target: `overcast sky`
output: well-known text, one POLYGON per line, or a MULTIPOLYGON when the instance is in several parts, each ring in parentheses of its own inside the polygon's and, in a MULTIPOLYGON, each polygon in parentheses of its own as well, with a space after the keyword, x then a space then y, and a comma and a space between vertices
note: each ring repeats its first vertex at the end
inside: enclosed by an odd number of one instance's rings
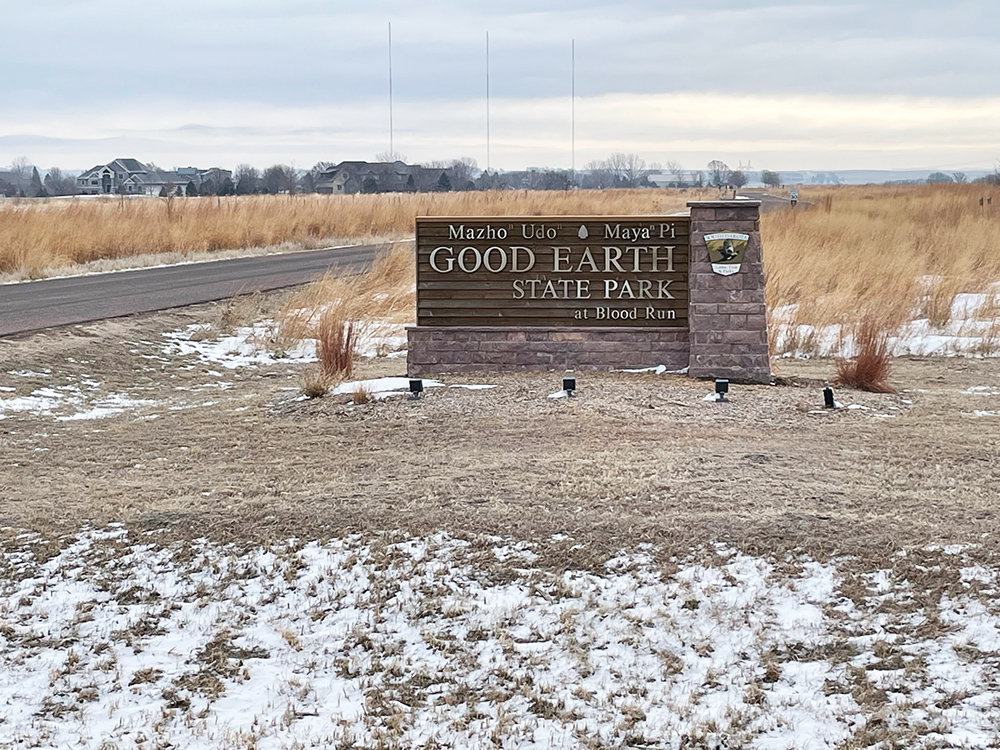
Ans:
POLYGON ((852 2, 692 0, 427 2, 420 0, 168 0, 0 0, 3 61, 0 84, 0 165, 24 155, 41 167, 85 168, 124 155, 166 167, 287 163, 306 168, 321 160, 368 159, 390 148, 387 25, 392 22, 393 146, 415 163, 469 156, 486 167, 486 33, 490 33, 490 166, 509 169, 531 166, 578 167, 617 151, 638 153, 648 161, 676 161, 688 168, 703 168, 711 158, 773 169, 921 168, 951 170, 994 167, 1000 154, 1000 3, 890 0, 852 2), (572 153, 571 40, 576 44, 575 160, 572 153))

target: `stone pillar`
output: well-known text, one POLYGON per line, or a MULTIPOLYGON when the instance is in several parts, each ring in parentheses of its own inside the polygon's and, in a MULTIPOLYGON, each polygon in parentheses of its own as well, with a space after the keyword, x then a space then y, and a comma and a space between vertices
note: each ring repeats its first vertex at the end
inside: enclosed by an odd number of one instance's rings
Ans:
POLYGON ((688 203, 691 219, 689 284, 690 294, 689 326, 690 336, 689 376, 702 378, 728 378, 738 382, 767 383, 771 380, 769 358, 762 250, 759 222, 760 201, 738 200, 696 201, 688 203), (704 235, 731 232, 750 235, 739 271, 727 276, 714 272, 704 235))

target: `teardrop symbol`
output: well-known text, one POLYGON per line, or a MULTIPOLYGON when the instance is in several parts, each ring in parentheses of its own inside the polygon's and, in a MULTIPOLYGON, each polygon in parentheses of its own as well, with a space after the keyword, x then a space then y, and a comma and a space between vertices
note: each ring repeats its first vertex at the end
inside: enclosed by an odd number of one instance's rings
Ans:
POLYGON ((578 236, 581 240, 585 240, 589 237, 589 233, 585 225, 581 225, 581 226, 578 232, 578 236))

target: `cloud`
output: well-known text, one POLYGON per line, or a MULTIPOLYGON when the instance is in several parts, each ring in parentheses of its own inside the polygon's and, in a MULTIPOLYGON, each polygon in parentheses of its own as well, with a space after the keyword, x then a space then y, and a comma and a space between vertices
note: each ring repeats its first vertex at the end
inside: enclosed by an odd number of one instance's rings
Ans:
MULTIPOLYGON (((5 7, 5 58, 17 61, 16 74, 0 77, 0 134, 8 148, 29 148, 35 135, 83 144, 113 138, 172 144, 162 153, 135 156, 169 161, 167 155, 218 147, 217 162, 250 160, 254 154, 283 161, 337 158, 335 152, 366 157, 387 147, 388 28, 392 21, 394 77, 399 147, 429 159, 478 152, 484 162, 485 36, 490 32, 490 69, 495 121, 495 164, 566 163, 571 40, 575 40, 579 149, 583 160, 612 147, 656 158, 699 158, 707 152, 765 153, 797 164, 877 158, 886 166, 898 156, 936 162, 953 158, 994 160, 982 132, 1000 124, 992 103, 1000 94, 1000 49, 991 37, 1000 24, 1000 7, 981 0, 948 4, 923 0, 802 1, 780 0, 631 0, 620 2, 511 0, 502 4, 382 0, 356 4, 326 0, 174 0, 169 3, 137 3, 130 0, 48 0, 5 7), (942 126, 932 109, 948 107, 942 126), (732 114, 718 114, 724 100, 732 103, 732 114)), ((86 147, 74 164, 111 158, 86 147)))
MULTIPOLYGON (((734 163, 750 160, 770 169, 956 167, 992 164, 997 155, 995 135, 1000 118, 1000 97, 974 99, 816 95, 765 95, 682 92, 666 94, 612 94, 579 98, 576 104, 576 168, 616 151, 636 152, 648 160, 676 160, 697 169, 717 157, 734 163)), ((372 98, 346 109, 335 105, 261 108, 235 101, 197 107, 175 102, 149 102, 136 110, 109 108, 103 119, 78 127, 57 116, 23 123, 7 114, 0 117, 0 148, 29 155, 40 164, 71 164, 74 168, 120 156, 134 156, 176 166, 193 162, 219 164, 292 162, 303 168, 321 160, 369 158, 388 147, 387 104, 372 98)), ((491 105, 491 164, 509 169, 530 166, 571 167, 571 105, 568 97, 517 99, 497 97, 491 105)), ((470 156, 486 166, 485 100, 458 99, 432 103, 404 98, 395 104, 395 146, 412 160, 423 161, 470 156)), ((87 123, 87 111, 78 109, 68 119, 87 123)))

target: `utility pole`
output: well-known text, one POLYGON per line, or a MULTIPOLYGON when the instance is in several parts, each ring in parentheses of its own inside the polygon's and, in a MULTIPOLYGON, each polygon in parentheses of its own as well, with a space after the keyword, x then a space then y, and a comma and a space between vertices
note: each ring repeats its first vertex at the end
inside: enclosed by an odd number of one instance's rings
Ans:
POLYGON ((575 38, 571 43, 571 186, 576 186, 575 173, 575 38))
POLYGON ((393 102, 392 79, 392 48, 391 21, 388 24, 388 53, 389 75, 389 113, 390 147, 390 157, 394 159, 395 157, 393 134, 393 102))
POLYGON ((486 134, 487 148, 486 171, 488 175, 490 171, 490 77, 489 40, 489 33, 486 31, 486 134))

